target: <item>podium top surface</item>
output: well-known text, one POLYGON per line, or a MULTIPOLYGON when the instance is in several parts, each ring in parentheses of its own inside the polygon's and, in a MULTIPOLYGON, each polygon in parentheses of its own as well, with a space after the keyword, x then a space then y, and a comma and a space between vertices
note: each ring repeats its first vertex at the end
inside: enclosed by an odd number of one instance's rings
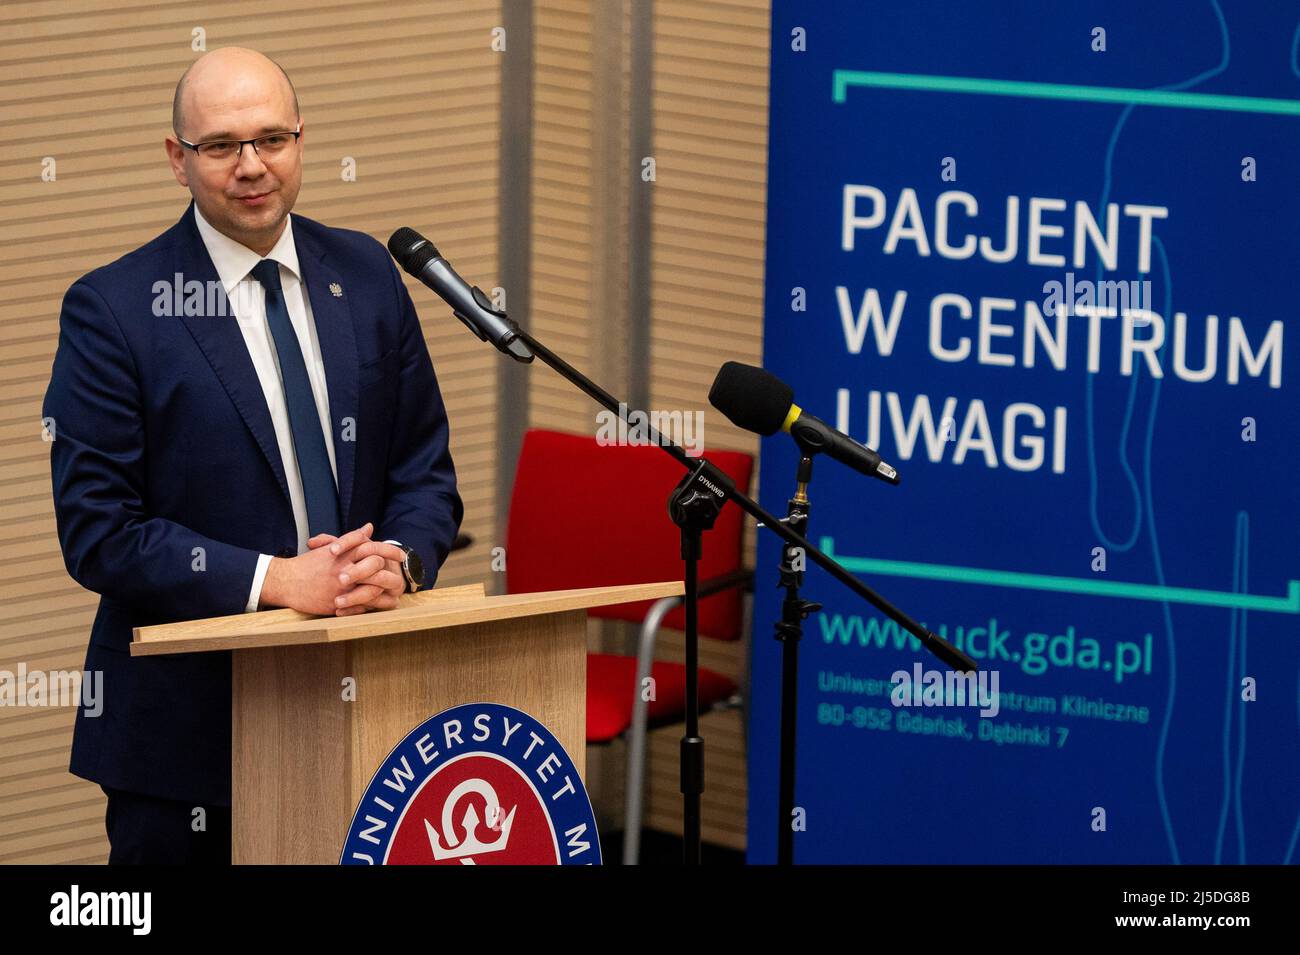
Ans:
POLYGON ((131 652, 132 656, 227 650, 337 642, 595 608, 684 595, 684 583, 680 581, 663 582, 487 597, 481 584, 430 590, 400 597, 397 609, 341 617, 315 616, 282 609, 135 628, 131 652))

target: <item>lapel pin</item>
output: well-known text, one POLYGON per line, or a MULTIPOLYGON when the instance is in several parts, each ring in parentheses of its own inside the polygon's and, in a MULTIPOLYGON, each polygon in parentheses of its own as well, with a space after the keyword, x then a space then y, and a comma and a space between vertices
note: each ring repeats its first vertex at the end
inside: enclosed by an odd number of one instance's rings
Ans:
POLYGON ((334 297, 342 297, 343 293, 342 286, 338 283, 330 283, 329 289, 334 297))

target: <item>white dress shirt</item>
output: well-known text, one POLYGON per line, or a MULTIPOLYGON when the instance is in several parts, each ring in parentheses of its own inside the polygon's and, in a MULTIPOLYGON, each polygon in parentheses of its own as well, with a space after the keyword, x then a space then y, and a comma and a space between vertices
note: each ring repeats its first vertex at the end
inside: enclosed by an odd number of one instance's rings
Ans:
MULTIPOLYGON (((220 232, 205 220, 195 204, 194 210, 197 227, 225 290, 258 377, 270 415, 281 456, 297 532, 299 555, 308 550, 309 529, 305 499, 274 341, 266 319, 264 288, 248 274, 264 257, 220 232)), ((286 217, 285 229, 267 257, 278 264, 287 312, 301 347, 337 489, 337 467, 331 429, 325 372, 309 298, 303 286, 290 215, 286 217)), ((259 556, 246 607, 247 612, 256 611, 271 555, 259 556)))

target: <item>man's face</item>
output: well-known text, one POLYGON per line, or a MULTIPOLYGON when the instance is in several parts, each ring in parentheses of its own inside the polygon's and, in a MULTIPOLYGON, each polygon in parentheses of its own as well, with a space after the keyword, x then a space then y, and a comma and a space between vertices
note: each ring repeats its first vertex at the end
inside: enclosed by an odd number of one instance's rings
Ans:
MULTIPOLYGON (((302 137, 271 156, 266 149, 260 156, 251 143, 243 146, 236 158, 216 159, 184 147, 170 137, 166 144, 176 180, 189 188, 202 215, 217 230, 265 256, 283 232, 285 220, 294 205, 301 185, 302 137)), ((254 69, 247 71, 207 71, 191 79, 185 92, 182 137, 192 143, 249 139, 279 132, 292 132, 300 127, 290 91, 279 73, 254 69)))

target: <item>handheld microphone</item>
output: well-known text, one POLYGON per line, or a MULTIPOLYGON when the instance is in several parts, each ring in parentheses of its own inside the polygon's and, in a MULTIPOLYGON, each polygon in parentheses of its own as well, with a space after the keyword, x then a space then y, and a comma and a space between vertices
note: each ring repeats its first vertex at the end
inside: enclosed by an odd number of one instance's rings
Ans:
POLYGON ((476 286, 469 286, 441 255, 433 244, 413 229, 402 227, 392 234, 387 243, 389 252, 404 270, 434 291, 452 307, 453 314, 482 340, 491 342, 497 349, 523 363, 531 362, 534 356, 520 336, 520 329, 505 313, 495 310, 486 294, 476 286))
POLYGON ((793 402, 793 391, 790 386, 762 368, 729 361, 722 365, 709 393, 709 402, 739 427, 768 437, 780 430, 788 431, 806 454, 821 452, 865 475, 899 485, 897 470, 882 460, 877 452, 861 444, 806 412, 793 402))

